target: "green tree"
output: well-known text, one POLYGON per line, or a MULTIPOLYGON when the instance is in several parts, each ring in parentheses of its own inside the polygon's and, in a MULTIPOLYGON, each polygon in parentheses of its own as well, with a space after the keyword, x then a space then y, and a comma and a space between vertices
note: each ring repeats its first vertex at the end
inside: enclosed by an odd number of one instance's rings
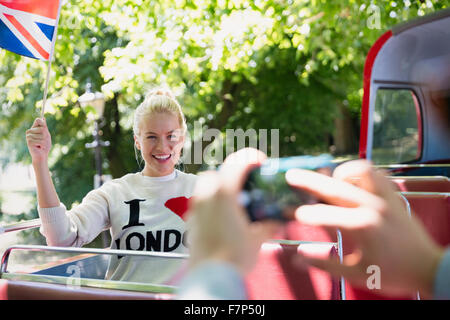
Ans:
MULTIPOLYGON (((224 132, 226 128, 280 129, 280 152, 282 156, 326 151, 341 134, 334 129, 336 124, 349 131, 345 136, 357 137, 357 126, 362 95, 362 72, 366 54, 375 40, 393 25, 449 6, 449 1, 418 1, 302 0, 198 0, 147 1, 107 0, 102 1, 70 0, 63 5, 50 84, 46 118, 53 136, 51 167, 58 192, 66 206, 79 200, 93 185, 94 168, 92 151, 85 148, 85 143, 91 141, 92 124, 87 119, 92 110, 81 108, 76 102, 90 79, 95 90, 102 90, 107 97, 102 139, 112 142, 110 147, 104 149, 105 171, 116 177, 138 169, 134 154, 131 124, 133 111, 151 87, 166 84, 178 95, 190 124, 197 120, 206 127, 216 128, 224 132)), ((1 150, 9 155, 11 161, 29 162, 24 133, 38 115, 47 64, 0 50, 0 128, 1 150)), ((341 152, 351 152, 357 143, 342 147, 341 152)))

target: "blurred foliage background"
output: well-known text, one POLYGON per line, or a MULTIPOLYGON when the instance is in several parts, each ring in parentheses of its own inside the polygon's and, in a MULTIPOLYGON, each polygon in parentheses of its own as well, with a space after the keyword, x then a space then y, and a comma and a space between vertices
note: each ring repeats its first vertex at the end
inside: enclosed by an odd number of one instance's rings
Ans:
MULTIPOLYGON (((93 150, 85 148, 85 143, 92 141, 93 123, 87 120, 91 110, 81 108, 77 101, 90 80, 95 91, 102 91, 107 98, 101 138, 110 142, 110 146, 103 149, 104 171, 115 178, 139 169, 135 158, 131 126, 133 112, 151 87, 168 85, 177 96, 184 109, 191 132, 195 120, 205 127, 220 129, 223 133, 227 128, 280 129, 280 156, 330 152, 336 155, 357 154, 363 71, 366 54, 377 38, 394 25, 449 6, 449 1, 323 0, 150 0, 68 0, 63 3, 50 82, 46 118, 52 135, 51 170, 60 199, 69 207, 78 201, 92 188, 95 171, 93 150)), ((0 49, 0 144, 2 165, 13 162, 30 163, 24 134, 39 114, 47 64, 0 49)), ((195 171, 199 167, 188 167, 186 171, 195 171)))

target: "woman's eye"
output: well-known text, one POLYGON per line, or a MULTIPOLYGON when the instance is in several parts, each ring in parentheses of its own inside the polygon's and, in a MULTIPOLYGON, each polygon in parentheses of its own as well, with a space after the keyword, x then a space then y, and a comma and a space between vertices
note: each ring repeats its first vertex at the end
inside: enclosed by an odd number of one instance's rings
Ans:
POLYGON ((154 136, 148 136, 147 139, 155 139, 158 137, 154 136))

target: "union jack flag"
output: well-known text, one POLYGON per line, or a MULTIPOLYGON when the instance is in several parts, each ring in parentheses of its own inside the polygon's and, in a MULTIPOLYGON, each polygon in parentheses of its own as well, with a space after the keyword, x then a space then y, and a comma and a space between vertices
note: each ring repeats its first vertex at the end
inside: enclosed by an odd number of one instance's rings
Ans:
POLYGON ((49 60, 53 42, 53 37, 57 24, 59 12, 60 0, 0 0, 0 47, 21 55, 41 60, 49 60))

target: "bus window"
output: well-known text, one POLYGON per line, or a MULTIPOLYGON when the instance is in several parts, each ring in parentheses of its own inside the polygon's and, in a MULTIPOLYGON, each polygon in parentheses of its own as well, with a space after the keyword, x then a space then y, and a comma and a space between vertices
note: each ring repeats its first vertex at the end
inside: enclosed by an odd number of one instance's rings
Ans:
POLYGON ((421 141, 422 137, 420 115, 420 109, 416 95, 412 90, 404 89, 378 89, 376 97, 375 108, 373 116, 373 132, 372 161, 376 164, 388 164, 405 163, 419 159, 421 155, 421 141))

